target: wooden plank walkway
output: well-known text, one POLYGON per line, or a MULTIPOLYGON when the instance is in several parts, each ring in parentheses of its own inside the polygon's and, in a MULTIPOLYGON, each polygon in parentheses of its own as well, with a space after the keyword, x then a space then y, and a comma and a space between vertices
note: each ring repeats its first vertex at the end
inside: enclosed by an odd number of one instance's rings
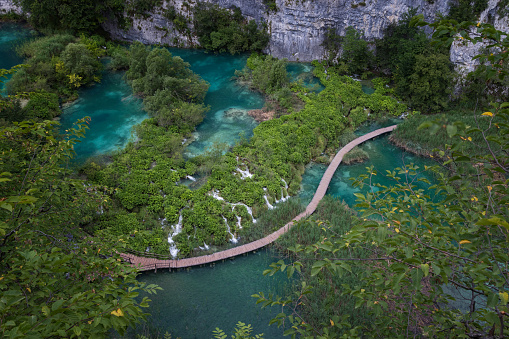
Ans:
POLYGON ((314 195, 313 198, 304 211, 280 229, 265 237, 250 243, 219 252, 208 255, 177 260, 170 259, 166 260, 136 256, 132 254, 120 254, 123 258, 141 271, 155 270, 160 269, 175 269, 208 264, 218 261, 230 258, 262 248, 273 242, 281 235, 288 231, 295 222, 310 215, 315 211, 318 204, 325 195, 332 177, 343 158, 352 148, 368 140, 392 131, 396 128, 396 124, 388 127, 382 128, 374 131, 355 139, 342 148, 336 155, 326 170, 314 195))

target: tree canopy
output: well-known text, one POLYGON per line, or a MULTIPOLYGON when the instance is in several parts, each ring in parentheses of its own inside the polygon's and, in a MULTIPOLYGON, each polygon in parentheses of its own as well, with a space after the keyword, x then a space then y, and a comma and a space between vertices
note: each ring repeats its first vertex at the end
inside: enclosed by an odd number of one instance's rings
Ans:
MULTIPOLYGON (((324 232, 318 241, 312 244, 296 244, 288 248, 297 260, 290 264, 281 261, 273 264, 266 274, 273 274, 278 271, 305 272, 301 287, 294 296, 286 299, 255 295, 264 306, 273 305, 283 306, 283 311, 274 321, 281 325, 286 321, 290 323, 285 333, 292 336, 329 338, 376 337, 403 337, 415 336, 445 338, 457 337, 474 338, 482 337, 503 338, 509 334, 506 318, 508 313, 509 263, 508 241, 509 237, 508 189, 509 103, 496 103, 476 114, 478 120, 485 120, 482 124, 468 125, 462 122, 446 123, 439 120, 426 122, 420 126, 433 134, 443 129, 451 139, 446 147, 450 153, 441 152, 442 166, 420 168, 411 164, 385 173, 393 182, 392 186, 372 185, 371 178, 379 174, 372 168, 357 180, 358 185, 369 185, 374 188, 366 194, 357 194, 360 213, 350 230, 343 234, 334 232, 323 222, 313 222, 311 227, 322 228, 324 232), (357 325, 345 315, 352 311, 343 305, 317 322, 308 321, 305 310, 312 301, 307 297, 313 288, 333 282, 338 295, 355 298, 355 309, 362 309, 370 321, 357 325), (423 170, 434 173, 437 183, 431 183, 420 175, 423 170), (426 189, 417 188, 416 182, 427 183, 426 189), (465 147, 474 140, 481 140, 473 147, 465 147), (451 304, 455 299, 460 301, 460 307, 451 304)), ((489 24, 464 23, 459 25, 453 21, 443 21, 431 25, 435 30, 434 39, 448 44, 457 39, 466 39, 473 43, 486 42, 499 52, 480 59, 491 72, 491 77, 502 79, 508 75, 503 65, 509 57, 506 52, 509 42, 507 34, 496 30, 489 24)))

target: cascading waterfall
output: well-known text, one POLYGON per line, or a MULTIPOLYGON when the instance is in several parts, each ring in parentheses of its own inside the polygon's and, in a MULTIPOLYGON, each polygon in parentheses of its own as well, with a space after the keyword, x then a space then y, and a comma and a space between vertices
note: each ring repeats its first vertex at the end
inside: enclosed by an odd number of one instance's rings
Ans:
POLYGON ((244 206, 246 209, 249 215, 251 216, 253 224, 254 223, 256 223, 258 221, 254 218, 253 213, 251 207, 250 207, 243 203, 229 203, 232 207, 232 211, 234 210, 235 206, 244 206))
POLYGON ((243 203, 230 203, 226 201, 220 196, 218 191, 217 190, 213 190, 211 196, 216 199, 224 202, 232 206, 232 212, 236 206, 244 206, 251 217, 253 223, 256 223, 258 221, 254 218, 253 213, 251 207, 250 207, 243 203))
POLYGON ((172 233, 168 235, 168 242, 170 245, 170 254, 174 259, 177 255, 179 251, 176 244, 172 238, 179 234, 182 230, 182 225, 183 217, 181 212, 179 215, 178 223, 177 224, 172 226, 173 233, 172 233))
POLYGON ((192 176, 188 175, 187 175, 186 174, 186 178, 194 182, 197 180, 192 176))
MULTIPOLYGON (((274 209, 274 206, 270 204, 269 200, 268 199, 267 194, 265 194, 264 197, 265 200, 268 208, 270 210, 274 209)), ((267 188, 264 187, 263 189, 266 193, 267 192, 267 188)))
POLYGON ((238 166, 236 169, 241 175, 241 179, 244 180, 247 178, 252 178, 254 174, 250 173, 249 168, 248 169, 246 165, 246 170, 241 170, 238 166))
POLYGON ((228 224, 227 220, 223 215, 222 217, 224 221, 228 232, 231 236, 230 242, 233 242, 231 243, 235 244, 238 242, 238 238, 237 240, 234 235, 231 231, 230 226, 228 224))
POLYGON ((200 246, 198 247, 202 250, 209 250, 210 247, 204 242, 204 246, 202 247, 200 246))

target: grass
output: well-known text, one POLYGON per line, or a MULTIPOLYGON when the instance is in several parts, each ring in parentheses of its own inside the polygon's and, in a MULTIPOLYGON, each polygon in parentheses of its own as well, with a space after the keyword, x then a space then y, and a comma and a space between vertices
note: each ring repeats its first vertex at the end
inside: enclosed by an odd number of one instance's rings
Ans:
MULTIPOLYGON (((476 127, 483 129, 488 127, 488 119, 480 116, 480 113, 475 113, 471 111, 451 111, 446 114, 439 114, 432 116, 420 115, 412 117, 399 124, 397 129, 391 134, 391 140, 400 147, 419 155, 428 157, 435 154, 434 149, 443 150, 447 154, 449 153, 445 145, 450 145, 455 141, 447 135, 445 126, 460 121, 469 126, 476 127), (418 130, 418 128, 424 121, 437 121, 442 126, 436 134, 431 134, 426 130, 418 130)), ((486 145, 479 132, 472 136, 472 141, 464 144, 464 151, 468 154, 482 154, 486 150, 480 145, 486 145)))
POLYGON ((244 227, 241 231, 240 235, 244 243, 246 243, 260 239, 282 227, 305 209, 298 198, 292 198, 284 202, 275 205, 276 208, 272 210, 267 210, 261 213, 258 218, 256 224, 249 227, 244 227))
MULTIPOLYGON (((351 325, 356 326, 369 326, 370 322, 366 311, 363 307, 355 308, 355 298, 350 295, 342 295, 343 283, 354 287, 366 270, 361 264, 353 266, 352 273, 346 273, 341 277, 328 271, 321 275, 311 276, 311 264, 323 256, 315 251, 310 253, 299 253, 298 257, 291 254, 290 259, 301 261, 304 265, 300 279, 313 287, 311 294, 305 295, 302 300, 303 305, 300 310, 300 314, 304 317, 306 322, 316 328, 320 328, 328 323, 334 315, 349 314, 351 325)), ((354 211, 341 201, 330 196, 325 196, 318 206, 312 217, 297 223, 290 231, 279 238, 275 245, 283 256, 288 255, 287 248, 296 244, 310 245, 320 241, 326 237, 333 242, 346 232, 348 232, 355 223, 357 219, 354 211), (319 220, 324 222, 319 224, 319 220)), ((369 254, 358 252, 354 253, 341 250, 336 253, 337 257, 365 257, 369 254)), ((300 288, 300 282, 297 282, 296 288, 300 288)), ((332 259, 328 254, 322 257, 328 257, 332 259)))

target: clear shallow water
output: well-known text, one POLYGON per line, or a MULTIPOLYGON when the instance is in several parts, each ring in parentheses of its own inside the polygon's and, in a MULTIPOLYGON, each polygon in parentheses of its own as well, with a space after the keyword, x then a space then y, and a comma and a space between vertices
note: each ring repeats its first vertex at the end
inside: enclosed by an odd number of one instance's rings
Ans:
POLYGON ((291 82, 302 80, 304 86, 316 92, 319 92, 325 88, 320 82, 318 78, 314 77, 312 72, 314 68, 310 63, 303 63, 289 62, 287 68, 288 75, 291 82))
POLYGON ((91 116, 90 127, 81 143, 75 144, 76 157, 75 161, 79 163, 84 161, 89 157, 110 152, 124 147, 131 137, 131 128, 148 117, 147 113, 142 110, 142 100, 133 96, 131 88, 122 78, 125 73, 104 71, 101 83, 79 90, 79 99, 63 110, 60 121, 62 130, 68 129, 79 119, 87 116, 91 116))
MULTIPOLYGON (((37 33, 23 25, 15 23, 0 23, 0 68, 9 69, 14 66, 22 63, 23 59, 18 56, 15 51, 15 47, 27 39, 37 35, 37 33)), ((3 92, 4 84, 0 84, 0 93, 3 92)), ((7 79, 3 78, 1 80, 5 82, 10 78, 10 74, 7 79)))
POLYGON ((194 133, 195 140, 186 149, 186 156, 196 156, 219 144, 233 145, 242 135, 247 138, 252 137, 254 127, 258 124, 253 118, 247 115, 247 111, 263 107, 264 99, 262 95, 243 87, 238 86, 232 78, 237 70, 242 70, 247 62, 248 54, 236 55, 207 53, 201 50, 196 50, 169 48, 170 52, 175 56, 179 56, 191 65, 192 70, 211 84, 205 99, 205 104, 210 106, 210 110, 207 114, 203 122, 199 125, 194 133))
POLYGON ((200 339, 212 337, 212 331, 217 327, 230 334, 238 321, 253 325, 254 333, 264 333, 264 338, 283 338, 283 328, 278 329, 276 325, 268 326, 269 321, 281 310, 275 307, 262 309, 251 295, 262 291, 266 296, 270 292, 274 292, 280 295, 289 287, 289 281, 285 275, 280 274, 273 277, 263 276, 262 271, 267 269, 269 264, 280 259, 272 256, 272 252, 263 250, 258 252, 217 263, 214 267, 192 268, 188 271, 172 272, 144 273, 137 278, 143 282, 159 284, 164 290, 148 297, 153 300, 148 310, 153 315, 150 320, 151 326, 169 332, 175 337, 181 337, 185 339, 200 339))
MULTIPOLYGON (((395 182, 385 177, 386 171, 412 163, 418 166, 423 170, 425 165, 430 166, 434 164, 432 160, 416 156, 395 146, 388 141, 388 135, 373 139, 362 144, 361 148, 367 152, 370 158, 366 162, 350 165, 340 164, 331 181, 326 194, 344 200, 349 206, 353 207, 356 203, 356 198, 353 193, 365 193, 372 189, 376 191, 377 187, 371 188, 367 185, 362 189, 353 186, 353 181, 349 178, 356 178, 361 175, 367 173, 367 167, 374 166, 378 173, 377 175, 373 177, 373 182, 385 185, 391 185, 395 182)), ((303 204, 308 204, 311 200, 328 165, 314 164, 314 163, 307 166, 301 185, 301 191, 299 196, 303 204)), ((376 129, 391 125, 390 120, 382 125, 374 124, 361 128, 355 133, 360 136, 376 129)), ((417 187, 426 188, 420 183, 416 183, 417 187)), ((428 180, 432 181, 431 176, 425 176, 428 180)))

